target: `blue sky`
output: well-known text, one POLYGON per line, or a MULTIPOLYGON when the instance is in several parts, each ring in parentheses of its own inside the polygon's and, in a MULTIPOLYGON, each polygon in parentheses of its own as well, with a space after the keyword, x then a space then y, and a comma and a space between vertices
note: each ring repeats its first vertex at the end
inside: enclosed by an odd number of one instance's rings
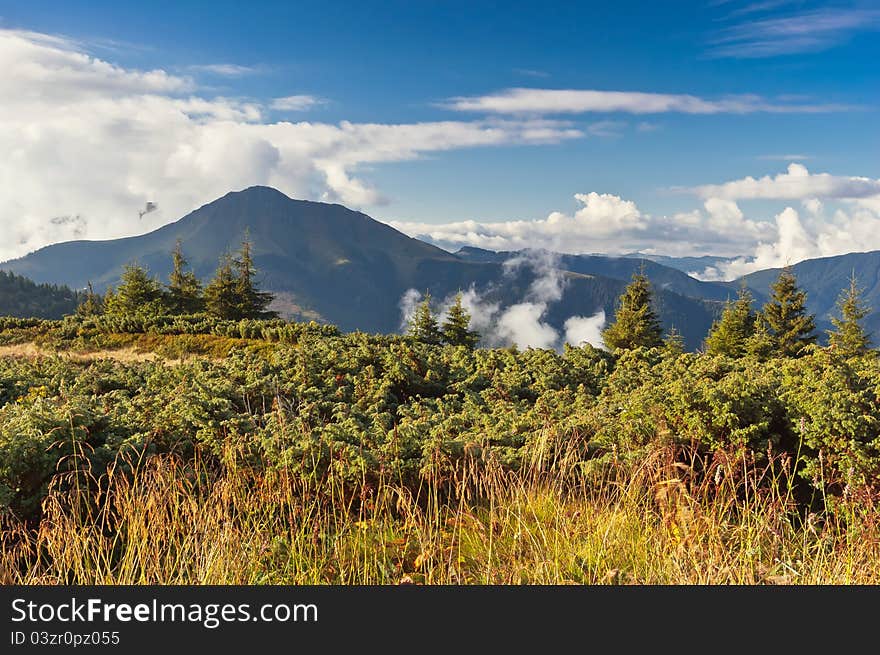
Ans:
MULTIPOLYGON (((479 124, 484 131, 504 122, 517 133, 486 144, 438 135, 409 155, 377 156, 386 145, 370 141, 371 154, 359 157, 310 151, 317 178, 290 184, 289 192, 357 205, 372 215, 424 235, 430 224, 544 220, 554 211, 573 218, 587 205, 574 194, 608 194, 635 205, 641 215, 670 217, 700 209, 707 196, 681 190, 783 173, 793 161, 817 175, 880 178, 880 66, 880 3, 874 1, 706 0, 691 2, 335 2, 65 2, 0 3, 0 29, 62 38, 46 47, 83 54, 132 74, 158 70, 187 84, 162 92, 174 99, 194 97, 260 106, 260 117, 240 119, 269 126, 280 121, 338 126, 344 121, 357 125, 479 124), (671 109, 644 109, 655 94, 712 103, 711 110, 684 111, 675 99, 671 109), (643 94, 605 110, 607 98, 549 97, 541 93, 558 91, 643 94), (281 110, 271 108, 276 98, 306 96, 311 105, 281 110), (543 123, 555 133, 543 139, 523 134, 543 123), (511 89, 528 89, 499 110, 493 99, 510 100, 511 89)), ((822 227, 810 226, 802 202, 814 199, 809 190, 797 196, 779 197, 762 193, 727 197, 748 220, 778 225, 777 215, 790 204, 817 249, 822 227)), ((49 213, 78 217, 86 236, 111 236, 180 217, 168 214, 186 201, 155 198, 163 213, 138 226, 99 220, 100 207, 73 203, 49 213)), ((817 193, 830 221, 839 203, 858 202, 860 211, 872 211, 873 202, 831 191, 826 199, 817 193)), ((731 243, 729 250, 748 249, 781 237, 756 230, 748 244, 731 243)), ((292 153, 267 136, 259 137, 278 150, 289 172, 307 165, 291 164, 292 153)), ((148 175, 133 168, 124 193, 139 201, 135 186, 148 175)), ((31 226, 44 209, 21 197, 15 206, 27 209, 31 226)), ((691 240, 695 250, 722 249, 723 241, 691 240)), ((285 173, 280 167, 263 180, 282 187, 285 173)), ((623 221, 620 230, 661 230, 655 220, 647 228, 623 221)), ((144 198, 170 185, 144 181, 144 198)), ((29 247, 53 236, 45 229, 40 237, 18 239, 29 247)), ((76 188, 78 180, 62 179, 59 186, 76 188)), ((22 84, 52 83, 43 76, 22 84)), ((610 245, 611 238, 597 240, 597 249, 610 245)), ((20 57, 55 56, 42 51, 20 57)), ((211 200, 193 192, 192 202, 211 200)), ((83 138, 70 148, 88 148, 83 138)), ((241 185, 255 181, 245 172, 241 185)))

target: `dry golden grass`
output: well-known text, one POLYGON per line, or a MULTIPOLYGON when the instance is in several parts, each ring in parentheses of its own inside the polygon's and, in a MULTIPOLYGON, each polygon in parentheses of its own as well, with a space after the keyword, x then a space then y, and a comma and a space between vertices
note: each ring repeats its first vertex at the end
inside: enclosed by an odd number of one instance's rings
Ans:
POLYGON ((35 359, 42 357, 60 356, 79 361, 92 361, 102 359, 111 359, 128 363, 155 360, 159 358, 154 352, 143 352, 131 347, 116 349, 101 349, 87 352, 67 351, 54 351, 41 348, 33 343, 24 343, 22 344, 6 345, 0 346, 0 358, 8 357, 13 358, 35 359))
POLYGON ((133 464, 134 475, 122 474, 123 461, 97 484, 81 477, 59 479, 46 500, 40 526, 27 527, 6 516, 0 547, 0 582, 22 584, 473 584, 839 584, 880 582, 880 530, 871 496, 850 494, 833 513, 800 514, 785 486, 767 484, 767 479, 783 480, 784 467, 780 461, 761 471, 752 470, 739 459, 715 459, 701 476, 663 449, 632 470, 620 471, 600 481, 585 476, 575 460, 562 459, 549 465, 537 461, 520 473, 506 472, 492 462, 472 460, 459 466, 449 487, 428 480, 416 494, 390 481, 352 489, 324 480, 305 480, 284 470, 258 471, 247 467, 230 451, 220 472, 209 470, 201 458, 186 463, 164 455, 133 464))

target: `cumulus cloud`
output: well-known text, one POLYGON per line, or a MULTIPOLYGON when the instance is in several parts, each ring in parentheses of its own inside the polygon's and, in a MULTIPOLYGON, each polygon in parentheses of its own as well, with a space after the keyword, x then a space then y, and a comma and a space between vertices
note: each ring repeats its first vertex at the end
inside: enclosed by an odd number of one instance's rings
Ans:
POLYGON ((717 185, 704 185, 695 187, 689 190, 703 198, 714 197, 734 200, 743 199, 786 199, 827 198, 848 199, 867 198, 880 195, 880 180, 863 177, 838 176, 825 173, 813 174, 803 165, 798 163, 790 163, 786 172, 773 176, 765 176, 757 179, 751 176, 717 185))
POLYGON ((481 223, 474 221, 434 224, 407 222, 390 222, 392 226, 408 234, 451 250, 466 246, 480 247, 495 250, 545 249, 570 254, 597 253, 622 253, 651 250, 671 254, 691 254, 695 252, 712 252, 718 254, 738 254, 753 246, 757 239, 770 238, 772 229, 766 223, 746 219, 735 202, 722 199, 708 199, 703 208, 667 216, 656 216, 642 212, 635 203, 615 195, 590 192, 573 196, 580 207, 571 214, 555 211, 543 219, 481 223))
POLYGON ((87 54, 79 44, 61 37, 15 30, 0 30, 0 151, 0 179, 5 180, 0 205, 5 237, 0 244, 0 262, 52 242, 72 238, 111 238, 152 230, 229 191, 257 184, 272 185, 290 196, 337 201, 360 207, 381 201, 384 197, 357 173, 362 165, 415 159, 427 153, 466 147, 550 143, 582 137, 584 133, 564 122, 541 120, 444 121, 404 124, 337 123, 266 121, 266 108, 259 102, 219 97, 204 97, 192 78, 157 70, 143 71, 124 68, 87 54), (137 217, 148 201, 157 203, 158 209, 137 217), (53 218, 79 216, 77 223, 53 222, 53 218))
POLYGON ((751 254, 696 273, 697 277, 710 280, 729 280, 762 269, 782 267, 808 259, 880 249, 880 213, 858 207, 850 211, 839 209, 827 220, 823 218, 824 207, 821 202, 814 199, 804 202, 808 216, 804 217, 794 207, 787 207, 775 216, 772 237, 757 244, 751 254))
POLYGON ((702 206, 670 215, 653 215, 617 195, 592 192, 574 195, 580 206, 574 213, 552 212, 545 219, 490 222, 463 221, 445 224, 396 222, 391 225, 406 233, 453 251, 465 245, 498 250, 544 249, 571 254, 597 253, 616 254, 639 252, 686 256, 710 254, 735 258, 731 262, 690 274, 703 279, 729 280, 752 271, 791 264, 811 258, 880 249, 880 181, 862 177, 849 177, 810 173, 803 165, 792 163, 784 174, 759 178, 748 177, 718 185, 707 185, 690 190, 703 198, 702 206), (788 205, 767 216, 747 216, 739 203, 756 199, 781 201, 799 199, 802 211, 788 205))
POLYGON ((837 104, 771 101, 757 95, 737 95, 714 99, 709 99, 687 94, 648 93, 644 92, 565 89, 512 88, 495 93, 479 96, 465 96, 452 98, 442 105, 456 111, 513 115, 522 114, 536 114, 540 115, 620 112, 634 114, 682 113, 690 114, 808 113, 842 111, 850 108, 837 104))

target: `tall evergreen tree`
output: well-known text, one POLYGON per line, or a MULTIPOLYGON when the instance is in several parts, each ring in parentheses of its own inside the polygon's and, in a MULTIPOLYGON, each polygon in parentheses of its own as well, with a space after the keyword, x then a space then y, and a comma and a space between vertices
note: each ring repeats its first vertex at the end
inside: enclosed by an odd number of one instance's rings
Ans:
POLYGON ((246 233, 237 257, 234 261, 237 271, 237 292, 239 299, 239 313, 242 318, 276 318, 278 313, 267 309, 275 297, 270 293, 259 290, 255 281, 256 271, 251 253, 252 245, 248 232, 246 233))
POLYGON ((422 342, 432 344, 440 344, 442 336, 437 320, 430 306, 431 298, 431 294, 426 292, 424 299, 417 306, 409 322, 408 335, 422 342))
POLYGON ((753 298, 751 294, 746 288, 742 286, 735 301, 728 301, 720 317, 713 325, 705 341, 706 353, 713 355, 722 355, 730 357, 742 357, 747 351, 748 340, 754 335, 756 316, 752 309, 753 298))
POLYGON ((82 317, 93 317, 102 314, 104 309, 103 304, 103 300, 100 295, 95 293, 91 282, 89 281, 87 286, 87 290, 82 301, 76 308, 76 315, 82 317))
POLYGON ((445 320, 442 327, 442 336, 444 341, 451 345, 461 345, 473 348, 479 340, 479 333, 470 329, 471 316, 462 304, 462 295, 460 291, 456 296, 455 301, 449 309, 445 320))
POLYGON ((188 263, 182 252, 181 240, 178 240, 172 253, 173 267, 167 287, 168 291, 168 302, 169 310, 175 314, 191 314, 201 311, 204 307, 204 300, 202 296, 202 286, 200 281, 192 271, 186 270, 188 263))
POLYGON ((124 268, 120 283, 114 294, 108 294, 105 300, 105 313, 118 316, 147 315, 158 315, 165 312, 165 299, 163 290, 159 282, 150 276, 144 267, 133 264, 127 264, 124 268))
POLYGON ((642 270, 633 275, 632 280, 619 299, 614 322, 603 331, 602 335, 605 345, 612 350, 633 349, 641 346, 648 347, 657 347, 662 345, 662 328, 652 305, 653 296, 650 283, 642 270))
POLYGON ((771 286, 771 297, 762 309, 761 317, 773 341, 775 354, 788 357, 796 356, 804 346, 814 343, 816 339, 814 316, 806 313, 806 293, 797 286, 796 278, 789 266, 780 271, 779 277, 771 286))
POLYGON ((854 271, 848 289, 844 289, 837 302, 840 313, 840 318, 835 317, 831 319, 835 329, 828 331, 830 345, 843 355, 849 357, 866 354, 870 347, 870 336, 865 331, 861 322, 870 312, 862 297, 862 291, 858 286, 854 271))
POLYGON ((214 277, 205 288, 204 295, 206 311, 219 319, 236 320, 243 318, 241 314, 241 306, 238 283, 233 266, 231 255, 227 254, 222 257, 214 277))

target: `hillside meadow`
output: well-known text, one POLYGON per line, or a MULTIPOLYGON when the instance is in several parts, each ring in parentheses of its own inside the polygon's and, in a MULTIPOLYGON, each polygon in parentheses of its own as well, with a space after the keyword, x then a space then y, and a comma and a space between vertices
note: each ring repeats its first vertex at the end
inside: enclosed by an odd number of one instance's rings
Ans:
POLYGON ((673 342, 610 353, 587 345, 554 350, 485 349, 423 343, 413 337, 342 333, 330 326, 257 320, 225 321, 196 316, 145 319, 69 318, 62 321, 4 319, 0 329, 0 502, 3 526, 0 548, 0 582, 34 584, 299 584, 764 583, 880 583, 880 516, 877 506, 880 465, 880 363, 874 351, 848 358, 832 347, 807 346, 796 358, 753 354, 733 357, 684 352, 673 342))

